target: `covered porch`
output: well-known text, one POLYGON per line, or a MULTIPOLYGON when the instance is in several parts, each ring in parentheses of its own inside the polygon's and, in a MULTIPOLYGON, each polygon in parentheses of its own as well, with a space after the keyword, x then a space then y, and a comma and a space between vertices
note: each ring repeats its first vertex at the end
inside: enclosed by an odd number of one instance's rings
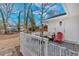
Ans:
POLYGON ((40 33, 41 32, 33 32, 30 34, 29 34, 22 32, 20 34, 20 50, 23 55, 26 55, 35 56, 33 55, 38 56, 47 56, 45 55, 50 56, 78 56, 79 54, 79 39, 78 34, 79 36, 79 30, 78 32, 79 28, 78 25, 79 25, 78 21, 79 15, 78 11, 79 7, 78 8, 79 4, 75 4, 71 3, 73 4, 62 4, 66 12, 66 15, 54 18, 52 18, 48 19, 47 23, 45 22, 42 23, 47 24, 48 28, 48 31, 44 32, 43 31, 43 35, 41 38, 40 33), (57 34, 57 32, 62 32, 63 36, 62 38, 62 42, 60 45, 58 42, 50 41, 49 40, 48 36, 49 37, 51 38, 54 33, 57 34), (47 36, 47 38, 45 37, 43 36, 47 36))

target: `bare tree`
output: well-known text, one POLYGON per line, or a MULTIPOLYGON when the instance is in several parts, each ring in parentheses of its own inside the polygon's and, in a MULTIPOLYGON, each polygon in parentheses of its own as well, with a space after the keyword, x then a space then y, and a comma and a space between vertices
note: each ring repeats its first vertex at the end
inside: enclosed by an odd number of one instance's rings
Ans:
POLYGON ((40 15, 40 19, 41 31, 40 35, 43 36, 43 21, 45 21, 45 17, 47 16, 47 12, 49 12, 50 8, 54 6, 56 3, 50 4, 50 6, 48 6, 48 3, 42 3, 40 4, 36 5, 38 4, 33 4, 37 6, 37 9, 40 9, 33 12, 34 13, 38 15, 40 15), (38 7, 38 5, 39 5, 39 6, 38 7))
POLYGON ((31 3, 28 8, 27 13, 26 12, 26 3, 24 3, 24 26, 27 33, 28 31, 28 20, 30 11, 31 3))
POLYGON ((8 3, 2 3, 4 4, 0 4, 1 12, 3 18, 4 28, 5 32, 3 33, 7 33, 8 20, 13 10, 13 8, 14 4, 8 3))
POLYGON ((35 31, 34 30, 36 26, 34 18, 32 9, 30 9, 30 21, 31 27, 31 31, 35 31))
POLYGON ((18 29, 18 32, 20 32, 20 27, 21 19, 20 21, 21 12, 23 11, 19 11, 18 22, 18 27, 17 25, 18 29))
POLYGON ((4 15, 1 8, 0 7, 0 11, 2 18, 4 27, 5 33, 7 33, 6 29, 7 31, 6 27, 6 23, 5 20, 4 15))
POLYGON ((0 33, 2 33, 3 27, 3 22, 1 18, 0 19, 0 33))
POLYGON ((26 17, 26 4, 24 2, 24 26, 26 31, 27 27, 27 21, 28 21, 26 17))

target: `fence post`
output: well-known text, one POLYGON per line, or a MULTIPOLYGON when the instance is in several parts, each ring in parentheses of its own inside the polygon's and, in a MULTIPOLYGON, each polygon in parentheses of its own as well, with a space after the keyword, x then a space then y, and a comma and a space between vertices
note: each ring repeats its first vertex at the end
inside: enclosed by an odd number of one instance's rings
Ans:
POLYGON ((61 46, 59 46, 60 50, 60 57, 61 55, 61 46))
POLYGON ((46 37, 45 42, 44 51, 44 55, 47 56, 48 54, 48 39, 46 37))
POLYGON ((40 38, 39 45, 39 56, 41 56, 41 40, 40 38))

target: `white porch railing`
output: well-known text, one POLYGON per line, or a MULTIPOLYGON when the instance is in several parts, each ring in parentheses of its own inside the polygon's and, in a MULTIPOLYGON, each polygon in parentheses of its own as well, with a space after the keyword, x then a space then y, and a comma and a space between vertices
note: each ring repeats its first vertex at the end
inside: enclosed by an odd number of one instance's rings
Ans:
POLYGON ((28 34, 21 32, 20 35, 20 49, 21 53, 25 56, 25 55, 32 56, 36 56, 47 55, 47 49, 48 39, 44 38, 43 41, 43 46, 42 43, 42 37, 41 37, 34 35, 28 34), (42 48, 42 49, 41 50, 41 48, 42 48))
POLYGON ((21 53, 25 56, 47 56, 45 55, 50 56, 78 56, 79 54, 78 52, 68 49, 65 47, 60 46, 53 43, 48 42, 48 39, 47 38, 43 38, 43 40, 42 42, 42 37, 41 37, 34 35, 28 34, 21 32, 20 35, 20 49, 21 53), (43 43, 43 44, 42 45, 42 43, 43 43))
POLYGON ((78 56, 79 54, 78 52, 72 50, 65 47, 60 46, 52 43, 49 43, 48 46, 48 56, 78 56))

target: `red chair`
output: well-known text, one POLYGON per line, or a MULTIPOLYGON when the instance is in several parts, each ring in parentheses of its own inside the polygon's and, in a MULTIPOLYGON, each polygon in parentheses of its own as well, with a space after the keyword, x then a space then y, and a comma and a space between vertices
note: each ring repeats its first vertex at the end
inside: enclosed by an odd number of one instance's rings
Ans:
POLYGON ((56 41, 60 43, 62 43, 62 40, 63 36, 62 32, 57 32, 57 36, 56 34, 54 42, 55 41, 56 41))

